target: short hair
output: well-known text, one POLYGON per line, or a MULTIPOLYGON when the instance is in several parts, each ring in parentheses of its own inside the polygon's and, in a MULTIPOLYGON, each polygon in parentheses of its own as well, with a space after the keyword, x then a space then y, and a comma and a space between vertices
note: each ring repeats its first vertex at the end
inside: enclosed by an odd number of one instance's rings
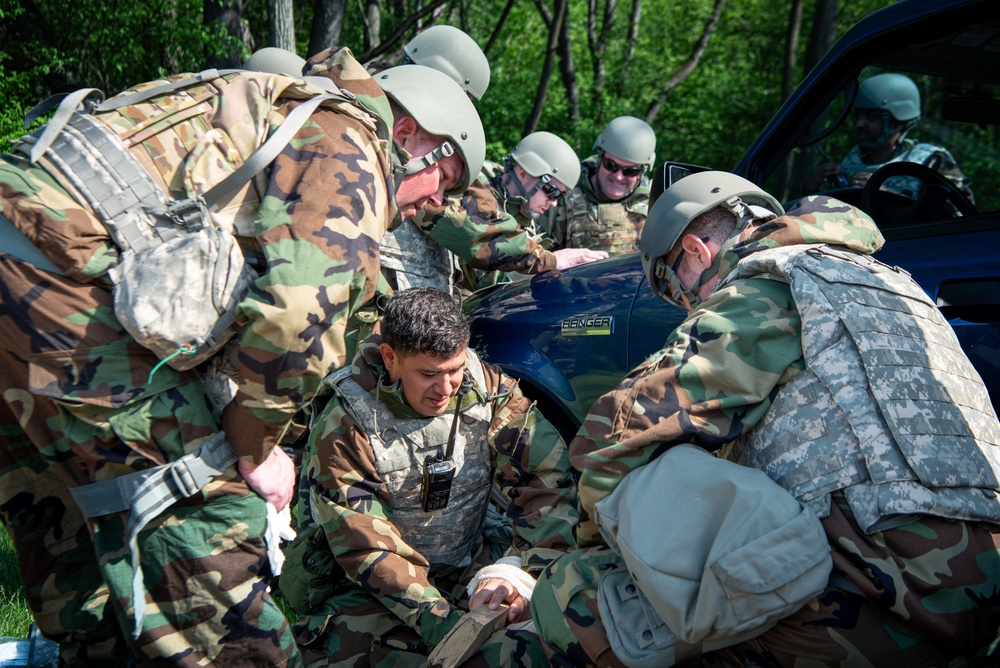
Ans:
POLYGON ((709 238, 721 244, 731 236, 736 229, 737 219, 731 210, 721 206, 704 213, 694 218, 682 234, 681 238, 688 234, 694 234, 701 238, 709 238))
POLYGON ((470 328, 457 302, 448 294, 431 287, 418 287, 404 290, 391 295, 385 304, 382 325, 382 339, 400 355, 427 354, 443 358, 450 358, 467 348, 470 336, 470 328))

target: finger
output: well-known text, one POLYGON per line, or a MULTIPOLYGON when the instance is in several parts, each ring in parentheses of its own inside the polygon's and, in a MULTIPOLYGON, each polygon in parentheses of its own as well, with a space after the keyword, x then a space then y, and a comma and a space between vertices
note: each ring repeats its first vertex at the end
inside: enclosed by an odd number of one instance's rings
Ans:
POLYGON ((511 593, 507 587, 503 585, 500 585, 494 590, 489 603, 489 607, 492 611, 498 609, 507 599, 511 593))

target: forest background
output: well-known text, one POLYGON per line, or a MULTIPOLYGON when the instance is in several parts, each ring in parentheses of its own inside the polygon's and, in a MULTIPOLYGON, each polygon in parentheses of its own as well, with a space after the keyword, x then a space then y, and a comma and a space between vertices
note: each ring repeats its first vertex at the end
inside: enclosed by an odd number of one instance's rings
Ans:
POLYGON ((462 28, 484 48, 492 67, 491 87, 478 107, 486 129, 489 159, 499 160, 527 133, 543 129, 562 135, 585 159, 604 124, 623 113, 646 119, 658 133, 657 159, 691 162, 729 170, 784 99, 840 35, 862 17, 892 2, 883 0, 145 0, 0 0, 0 140, 20 136, 25 112, 48 95, 94 86, 111 95, 131 85, 178 72, 240 66, 254 49, 278 45, 307 58, 332 44, 348 45, 361 62, 376 59, 399 63, 403 44, 427 26, 444 22, 462 28))

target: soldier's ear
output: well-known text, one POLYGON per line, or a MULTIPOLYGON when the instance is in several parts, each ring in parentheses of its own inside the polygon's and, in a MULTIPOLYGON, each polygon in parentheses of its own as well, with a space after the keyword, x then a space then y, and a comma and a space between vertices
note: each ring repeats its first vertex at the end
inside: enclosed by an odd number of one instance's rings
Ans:
POLYGON ((393 140, 396 144, 411 153, 411 148, 415 145, 419 138, 420 127, 412 117, 403 115, 394 120, 393 131, 393 140))
POLYGON ((396 354, 393 348, 389 345, 385 343, 381 343, 379 346, 379 350, 381 354, 385 367, 391 379, 396 362, 396 354))

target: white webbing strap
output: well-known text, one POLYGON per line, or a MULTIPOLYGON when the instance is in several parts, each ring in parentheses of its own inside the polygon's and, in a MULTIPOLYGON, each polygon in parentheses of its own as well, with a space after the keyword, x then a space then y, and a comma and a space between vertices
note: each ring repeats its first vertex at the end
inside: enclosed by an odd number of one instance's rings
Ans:
POLYGON ((140 635, 145 609, 144 581, 140 563, 137 539, 140 532, 148 523, 177 501, 195 495, 209 482, 238 460, 221 431, 207 441, 195 452, 184 456, 172 463, 108 480, 70 489, 71 495, 84 516, 95 517, 130 510, 128 521, 128 541, 133 575, 132 590, 134 621, 133 638, 140 635))

